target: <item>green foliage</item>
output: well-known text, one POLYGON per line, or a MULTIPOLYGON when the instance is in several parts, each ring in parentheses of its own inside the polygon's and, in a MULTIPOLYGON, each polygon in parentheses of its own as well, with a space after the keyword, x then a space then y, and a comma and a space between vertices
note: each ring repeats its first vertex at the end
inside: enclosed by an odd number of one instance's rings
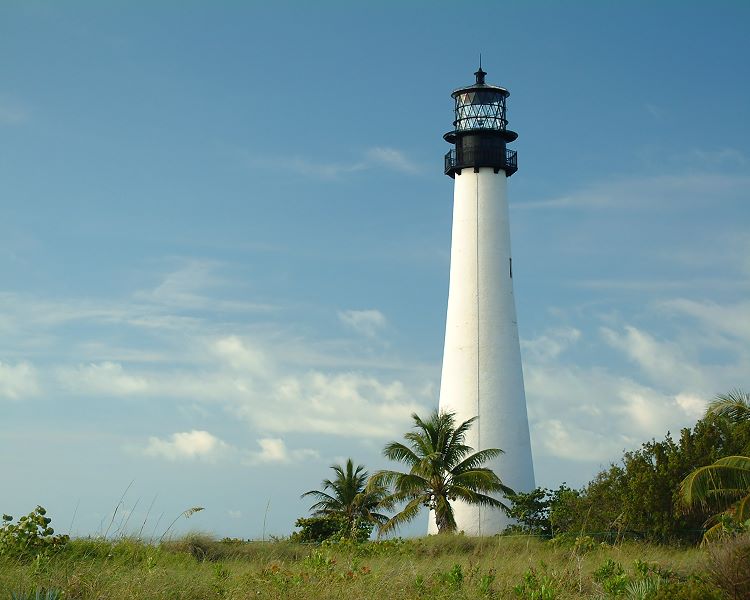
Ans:
POLYGON ((2 525, 0 525, 0 557, 5 556, 21 559, 29 559, 47 555, 62 548, 68 543, 69 539, 68 535, 55 535, 54 530, 50 525, 52 519, 46 516, 46 510, 38 505, 32 512, 25 516, 20 517, 17 523, 13 523, 13 516, 2 514, 2 525))
MULTIPOLYGON (((40 570, 35 561, 21 561, 5 556, 0 557, 0 600, 9 600, 10 590, 23 591, 33 600, 35 590, 60 590, 61 599, 90 600, 182 599, 187 600, 266 598, 337 600, 344 598, 411 600, 477 600, 517 598, 593 599, 643 597, 624 594, 609 595, 593 577, 594 568, 606 565, 609 558, 623 565, 633 584, 679 568, 681 579, 668 574, 669 581, 687 580, 691 573, 701 573, 704 550, 679 549, 640 543, 626 543, 615 548, 598 544, 589 552, 573 559, 571 549, 530 538, 494 537, 481 539, 460 535, 358 542, 345 541, 320 545, 296 544, 283 540, 270 542, 231 540, 224 542, 203 536, 198 541, 206 557, 198 561, 195 554, 196 536, 192 535, 155 544, 129 539, 115 541, 99 539, 71 540, 62 550, 44 559, 40 570)), ((600 570, 600 576, 617 575, 618 568, 600 570)))
POLYGON ((450 570, 444 573, 440 573, 438 576, 439 581, 443 584, 455 589, 459 588, 462 586, 464 579, 464 574, 460 564, 454 564, 450 570))
POLYGON ((706 532, 705 538, 741 533, 748 530, 750 523, 750 456, 730 456, 719 459, 712 464, 698 468, 687 476, 680 485, 681 498, 685 505, 692 507, 697 505, 715 510, 724 508, 724 512, 714 517, 716 524, 706 532))
POLYGON ((340 531, 346 527, 346 521, 341 517, 331 515, 306 518, 298 518, 294 525, 302 530, 293 533, 290 537, 290 541, 298 543, 320 543, 333 537, 339 535, 340 531))
POLYGON ((620 595, 624 593, 629 581, 624 569, 620 563, 609 558, 605 563, 595 570, 592 576, 595 581, 601 584, 605 592, 611 595, 620 595))
POLYGON ((513 587, 513 591, 516 597, 525 600, 555 600, 559 595, 560 591, 554 579, 545 572, 538 572, 534 569, 530 569, 524 573, 521 583, 513 587))
POLYGON ((515 533, 519 532, 546 537, 551 537, 550 514, 550 491, 544 488, 537 488, 528 493, 520 492, 508 495, 507 499, 510 504, 508 512, 508 516, 514 519, 517 524, 508 529, 507 533, 515 533))
POLYGON ((377 488, 392 487, 393 493, 382 501, 384 508, 391 508, 403 502, 405 507, 380 528, 380 532, 386 532, 414 519, 424 506, 433 512, 439 533, 454 533, 457 529, 451 502, 459 499, 469 504, 508 510, 508 506, 489 494, 512 494, 513 490, 504 485, 496 473, 481 465, 503 453, 500 449, 486 449, 476 452, 465 444, 465 437, 476 418, 455 424, 455 414, 434 412, 425 420, 413 413, 414 430, 403 435, 407 443, 393 442, 386 445, 383 454, 391 460, 403 463, 410 469, 407 473, 387 470, 376 472, 367 487, 377 488))
POLYGON ((727 393, 717 395, 715 399, 710 403, 707 409, 707 414, 713 414, 725 418, 731 422, 738 423, 750 421, 750 393, 745 392, 738 388, 727 393))
POLYGON ((368 474, 363 465, 359 465, 355 468, 352 460, 348 459, 343 467, 337 464, 330 466, 335 474, 335 478, 323 480, 323 490, 312 490, 305 493, 301 497, 313 497, 318 501, 311 506, 314 517, 331 518, 330 524, 337 523, 336 530, 325 537, 314 536, 319 539, 308 541, 320 541, 333 538, 360 541, 368 539, 375 524, 384 524, 389 518, 377 511, 387 495, 387 490, 382 486, 372 484, 368 485, 368 474))
POLYGON ((691 578, 685 581, 673 581, 663 582, 655 589, 651 595, 646 597, 650 600, 726 600, 727 596, 722 591, 711 584, 695 578, 691 578))
POLYGON ((558 489, 554 490, 543 488, 537 488, 528 493, 516 493, 507 495, 511 505, 508 514, 518 522, 509 529, 507 533, 515 533, 520 532, 543 537, 551 537, 559 533, 570 531, 577 518, 580 507, 580 492, 568 487, 564 482, 558 489))
MULTIPOLYGON (((660 542, 683 542, 694 543, 700 539, 704 524, 714 511, 698 502, 690 512, 684 511, 680 493, 680 483, 694 470, 724 458, 737 455, 750 446, 750 420, 733 422, 719 415, 709 414, 692 428, 683 428, 677 441, 669 434, 661 441, 652 440, 643 444, 639 449, 625 453, 621 464, 613 465, 599 473, 589 484, 579 491, 561 488, 554 500, 548 500, 550 528, 553 534, 590 532, 609 542, 630 538, 637 538, 660 542)), ((750 511, 750 500, 746 506, 750 511)))

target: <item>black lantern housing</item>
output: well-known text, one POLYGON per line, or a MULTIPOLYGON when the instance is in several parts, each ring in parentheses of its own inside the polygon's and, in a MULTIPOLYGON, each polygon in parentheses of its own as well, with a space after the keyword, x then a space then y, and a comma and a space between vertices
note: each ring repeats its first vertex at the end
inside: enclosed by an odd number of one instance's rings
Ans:
POLYGON ((477 172, 480 167, 492 167, 497 174, 502 169, 508 177, 517 171, 517 152, 506 149, 506 144, 517 139, 517 133, 507 129, 506 100, 510 94, 506 88, 485 84, 485 73, 481 67, 475 72, 476 84, 457 89, 451 95, 455 103, 453 125, 454 129, 443 136, 446 141, 456 146, 445 155, 445 173, 453 178, 465 168, 472 168, 477 172))

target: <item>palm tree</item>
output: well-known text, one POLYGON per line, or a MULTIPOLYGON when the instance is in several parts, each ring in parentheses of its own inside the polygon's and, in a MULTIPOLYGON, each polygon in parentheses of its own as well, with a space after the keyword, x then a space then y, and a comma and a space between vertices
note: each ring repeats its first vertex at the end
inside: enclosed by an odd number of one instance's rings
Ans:
POLYGON ((476 452, 464 443, 466 434, 476 417, 468 420, 456 426, 454 413, 440 413, 436 410, 425 421, 413 413, 414 430, 403 435, 409 445, 398 442, 390 442, 382 452, 389 459, 404 463, 410 468, 407 473, 388 470, 378 471, 371 480, 370 485, 376 488, 386 486, 393 488, 393 493, 380 504, 389 509, 401 502, 407 502, 402 510, 380 527, 380 533, 386 532, 415 518, 423 506, 434 512, 439 533, 455 532, 457 527, 451 502, 459 499, 469 504, 499 508, 507 511, 508 507, 504 503, 487 494, 494 493, 510 494, 514 491, 505 486, 493 470, 480 466, 502 453, 501 449, 487 449, 476 452))
POLYGON ((750 421, 750 394, 737 388, 725 394, 719 394, 707 407, 706 415, 715 415, 725 417, 733 423, 737 423, 746 421, 750 421))
POLYGON ((380 525, 388 521, 388 517, 377 512, 379 504, 387 494, 385 488, 374 486, 368 489, 367 484, 369 476, 363 465, 354 466, 350 457, 346 462, 345 467, 334 463, 331 467, 336 476, 332 479, 326 479, 322 482, 323 490, 312 490, 302 494, 301 498, 312 497, 319 500, 309 508, 315 516, 332 516, 342 518, 345 524, 344 535, 353 536, 359 522, 363 522, 380 525))
MULTIPOLYGON (((750 519, 750 457, 740 456, 730 456, 719 459, 710 465, 698 468, 685 478, 680 485, 680 492, 683 503, 689 507, 697 504, 704 507, 712 506, 726 509, 723 513, 709 520, 709 522, 716 521, 723 515, 730 516, 736 523, 744 523, 750 519)), ((704 537, 708 539, 721 529, 723 523, 719 522, 706 532, 704 537)))
MULTIPOLYGON (((716 460, 713 464, 698 468, 688 475, 680 484, 680 493, 683 504, 687 507, 699 505, 705 508, 710 506, 725 510, 711 519, 706 523, 716 522, 704 535, 704 539, 709 539, 722 531, 723 525, 722 517, 727 517, 736 523, 742 524, 750 520, 750 456, 730 456, 716 460)), ((733 424, 737 424, 750 421, 750 395, 737 388, 725 394, 719 394, 708 406, 706 416, 715 415, 726 419, 733 424)))

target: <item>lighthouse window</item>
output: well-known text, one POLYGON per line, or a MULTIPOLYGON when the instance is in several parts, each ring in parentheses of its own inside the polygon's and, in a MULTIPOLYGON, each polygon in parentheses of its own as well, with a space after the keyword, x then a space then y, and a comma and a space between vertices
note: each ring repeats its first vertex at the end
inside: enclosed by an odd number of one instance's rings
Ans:
POLYGON ((509 258, 509 270, 510 278, 514 277, 513 276, 512 267, 512 258, 509 258))

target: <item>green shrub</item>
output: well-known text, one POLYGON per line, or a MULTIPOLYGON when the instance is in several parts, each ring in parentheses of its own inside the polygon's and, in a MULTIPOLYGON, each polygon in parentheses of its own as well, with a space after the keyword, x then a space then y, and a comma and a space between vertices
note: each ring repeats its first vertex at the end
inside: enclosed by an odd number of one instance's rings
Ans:
POLYGON ((442 584, 452 588, 459 588, 463 585, 464 575, 461 566, 458 564, 454 564, 452 568, 447 572, 438 574, 438 579, 442 584))
POLYGON ((50 526, 51 520, 46 514, 46 510, 41 506, 37 506, 32 512, 25 516, 20 517, 17 523, 13 523, 13 516, 2 514, 2 525, 0 525, 0 556, 6 556, 21 559, 35 558, 40 555, 47 555, 65 546, 69 540, 69 535, 54 535, 54 529, 50 526))
POLYGON ((721 590, 706 582, 692 578, 686 581, 680 581, 662 582, 654 592, 653 594, 647 597, 650 600, 724 600, 728 597, 721 590))
POLYGON ((513 590, 517 598, 524 600, 554 600, 559 596, 559 591, 555 583, 554 579, 545 572, 538 572, 533 569, 524 572, 522 582, 514 587, 513 590))
POLYGON ((624 593, 629 581, 628 577, 623 567, 619 562, 609 559, 593 572, 593 579, 602 585, 604 591, 611 595, 620 595, 624 593))

